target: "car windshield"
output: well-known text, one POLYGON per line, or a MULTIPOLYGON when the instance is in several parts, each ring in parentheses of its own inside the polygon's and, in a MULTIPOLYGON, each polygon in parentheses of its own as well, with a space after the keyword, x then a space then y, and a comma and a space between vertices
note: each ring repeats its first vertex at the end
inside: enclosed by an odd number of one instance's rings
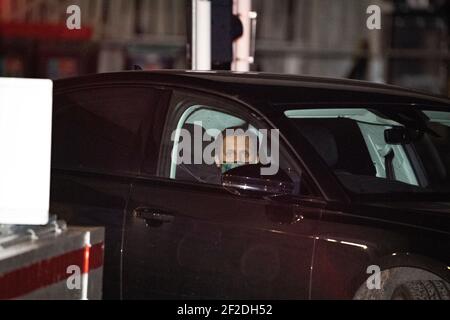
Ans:
POLYGON ((395 194, 397 193, 450 194, 450 112, 443 110, 430 110, 413 107, 384 106, 376 108, 353 108, 305 109, 295 108, 286 110, 284 114, 300 133, 314 148, 336 175, 345 188, 352 193, 363 195, 395 194))

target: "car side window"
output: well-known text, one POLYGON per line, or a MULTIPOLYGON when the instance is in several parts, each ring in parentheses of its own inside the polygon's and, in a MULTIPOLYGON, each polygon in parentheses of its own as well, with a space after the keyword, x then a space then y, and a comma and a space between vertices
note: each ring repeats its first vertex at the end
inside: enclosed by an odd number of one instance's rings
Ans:
MULTIPOLYGON (((276 161, 280 170, 287 172, 292 180, 300 185, 301 172, 294 168, 292 161, 283 151, 277 150, 279 157, 275 158, 270 132, 260 121, 246 112, 233 105, 228 105, 220 101, 202 101, 194 98, 175 103, 167 118, 161 153, 159 175, 172 180, 213 185, 222 185, 222 175, 228 171, 246 165, 263 163, 262 159, 276 161), (263 141, 269 142, 263 147, 263 141)), ((266 161, 267 166, 272 166, 266 161)), ((275 147, 279 148, 279 144, 275 147)))
MULTIPOLYGON (((235 150, 233 143, 229 143, 229 146, 223 146, 223 153, 216 154, 213 143, 218 139, 218 135, 223 134, 226 129, 238 128, 247 129, 249 124, 243 119, 222 111, 215 110, 208 106, 202 105, 193 105, 187 109, 174 129, 171 136, 172 148, 170 166, 170 178, 175 180, 194 181, 205 183, 220 184, 221 175, 232 162, 226 163, 225 159, 220 158, 231 158, 236 152, 236 165, 245 163, 245 155, 240 154, 239 150, 235 150), (211 150, 207 154, 207 148, 211 150)), ((247 152, 244 147, 241 151, 247 152)))
POLYGON ((54 110, 52 166, 56 168, 69 169, 82 169, 121 173, 134 173, 138 171, 141 145, 145 139, 144 134, 145 126, 153 121, 154 114, 152 110, 158 103, 160 94, 158 90, 146 87, 133 87, 90 88, 55 95, 54 110))

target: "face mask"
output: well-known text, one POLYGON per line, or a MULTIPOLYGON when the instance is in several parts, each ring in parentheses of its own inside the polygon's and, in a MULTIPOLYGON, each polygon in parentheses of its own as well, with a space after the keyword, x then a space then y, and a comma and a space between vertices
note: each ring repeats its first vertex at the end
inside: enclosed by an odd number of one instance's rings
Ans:
POLYGON ((222 173, 224 173, 232 169, 237 168, 245 164, 241 163, 225 163, 221 165, 222 173))

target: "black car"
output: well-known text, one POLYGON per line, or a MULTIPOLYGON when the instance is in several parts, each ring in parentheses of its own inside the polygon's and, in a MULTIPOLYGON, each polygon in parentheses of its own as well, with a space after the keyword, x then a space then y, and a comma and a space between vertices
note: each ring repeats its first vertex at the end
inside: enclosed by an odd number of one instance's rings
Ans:
MULTIPOLYGON (((167 71, 136 71, 89 76, 55 81, 52 172, 51 211, 73 225, 106 226, 104 298, 112 299, 450 299, 450 100, 400 88, 355 81, 250 73, 167 71), (244 161, 227 168, 221 163, 177 162, 181 139, 180 131, 199 133, 208 140, 230 128, 252 129, 258 140, 262 131, 278 132, 277 174, 263 175, 261 161, 244 161)), ((203 138, 195 147, 203 153, 208 146, 203 138)), ((276 151, 273 143, 265 156, 276 151)), ((275 143, 274 135, 266 138, 275 143)), ((185 154, 191 160, 197 155, 185 154)))

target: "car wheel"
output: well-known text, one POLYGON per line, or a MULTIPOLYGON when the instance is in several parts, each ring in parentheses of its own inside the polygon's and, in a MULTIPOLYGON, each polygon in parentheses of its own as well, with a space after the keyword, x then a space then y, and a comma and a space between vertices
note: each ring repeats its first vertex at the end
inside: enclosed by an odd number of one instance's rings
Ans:
POLYGON ((447 282, 443 281, 411 281, 403 284, 396 288, 392 296, 392 300, 450 300, 450 286, 447 282))

